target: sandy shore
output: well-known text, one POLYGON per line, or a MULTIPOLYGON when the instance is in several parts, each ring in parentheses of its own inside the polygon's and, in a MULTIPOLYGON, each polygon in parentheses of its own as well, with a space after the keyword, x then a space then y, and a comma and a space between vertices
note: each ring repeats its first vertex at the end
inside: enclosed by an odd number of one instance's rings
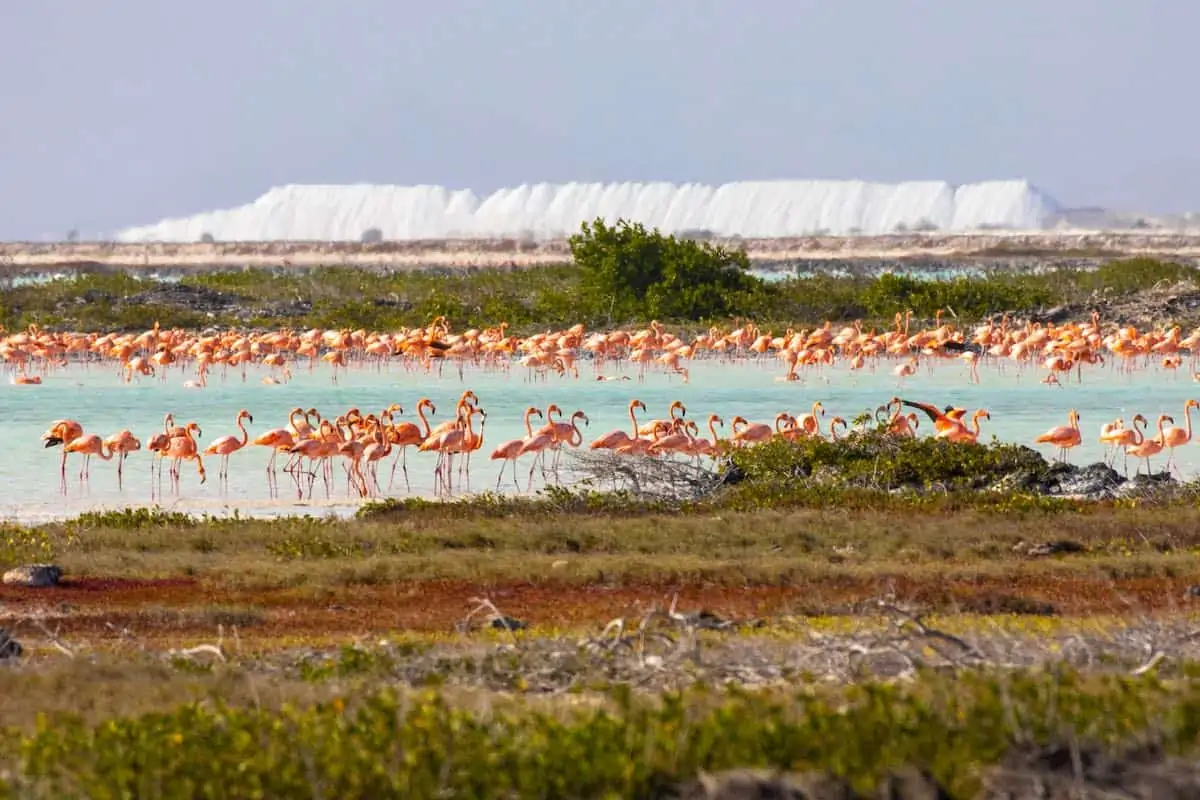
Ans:
MULTIPOLYGON (((280 242, 120 244, 116 243, 0 243, 0 266, 23 272, 58 268, 83 267, 204 269, 246 266, 269 267, 336 265, 419 269, 426 267, 525 267, 569 261, 569 249, 565 240, 537 242, 514 239, 475 239, 364 243, 352 242, 280 242)), ((1141 231, 1123 232, 1058 232, 947 234, 901 234, 871 237, 806 237, 783 239, 710 240, 717 243, 744 247, 752 260, 762 265, 817 261, 936 258, 941 259, 979 258, 1012 259, 1097 258, 1142 255, 1200 259, 1200 235, 1141 231)))

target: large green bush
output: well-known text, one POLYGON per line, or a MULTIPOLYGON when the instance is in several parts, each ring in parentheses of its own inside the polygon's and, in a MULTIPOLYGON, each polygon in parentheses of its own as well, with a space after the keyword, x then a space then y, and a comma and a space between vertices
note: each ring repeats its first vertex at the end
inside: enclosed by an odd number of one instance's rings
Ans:
POLYGON ((587 296, 602 309, 607 308, 616 320, 655 318, 673 320, 705 320, 749 313, 754 310, 755 296, 764 290, 763 282, 747 273, 750 264, 745 252, 649 231, 642 224, 620 219, 613 227, 598 219, 591 223, 584 223, 580 233, 569 238, 572 255, 582 274, 582 288, 587 296))

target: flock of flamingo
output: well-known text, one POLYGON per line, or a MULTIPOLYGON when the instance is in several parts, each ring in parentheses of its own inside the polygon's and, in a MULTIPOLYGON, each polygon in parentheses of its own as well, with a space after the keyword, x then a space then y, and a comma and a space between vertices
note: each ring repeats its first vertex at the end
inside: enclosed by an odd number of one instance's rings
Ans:
POLYGON ((578 379, 580 360, 589 360, 596 380, 632 380, 628 375, 605 375, 606 369, 634 365, 638 382, 652 369, 688 379, 687 361, 706 357, 742 361, 774 356, 784 365, 783 381, 801 380, 803 369, 819 370, 842 361, 852 370, 876 369, 882 359, 900 360, 891 370, 901 380, 916 373, 921 363, 956 358, 965 363, 968 379, 978 383, 980 363, 991 359, 1002 372, 1006 364, 1036 365, 1047 372, 1042 382, 1055 385, 1073 371, 1079 379, 1084 366, 1106 364, 1106 353, 1128 372, 1156 358, 1165 370, 1178 370, 1189 355, 1194 376, 1200 349, 1200 327, 1185 337, 1178 325, 1165 330, 1140 331, 1134 326, 1112 326, 1106 333, 1097 313, 1087 323, 1011 325, 1007 315, 966 332, 943 320, 939 309, 932 328, 911 330, 912 313, 897 314, 892 329, 866 329, 858 322, 835 331, 832 322, 812 329, 788 329, 779 336, 748 323, 730 332, 714 327, 687 340, 654 321, 646 329, 587 333, 583 325, 521 337, 509 334, 507 324, 455 334, 445 317, 437 317, 429 326, 390 332, 335 330, 200 333, 156 326, 139 334, 48 332, 37 327, 0 337, 0 358, 12 372, 13 384, 38 386, 47 375, 72 365, 110 365, 128 382, 150 378, 165 382, 172 369, 195 372, 186 387, 206 388, 211 373, 219 369, 225 379, 233 369, 245 381, 251 364, 267 368, 264 384, 285 384, 302 363, 311 371, 320 363, 329 365, 333 382, 350 367, 396 363, 406 368, 443 369, 448 362, 457 368, 508 369, 514 364, 527 370, 527 380, 546 379, 550 373, 578 379))
MULTIPOLYGON (((467 390, 459 397, 454 418, 432 427, 425 413, 437 413, 430 398, 420 398, 415 408, 420 424, 395 419, 404 410, 398 403, 366 416, 355 407, 331 420, 314 409, 293 408, 286 424, 250 438, 245 422, 254 423, 248 410, 239 410, 234 421, 239 433, 221 436, 202 449, 196 437, 203 433, 196 421, 177 426, 171 414, 165 416, 163 429, 149 437, 145 449, 152 453, 151 476, 161 478, 163 461, 170 461, 169 478, 177 491, 183 462, 194 462, 201 482, 206 480, 205 456, 220 458, 219 479, 227 483, 229 458, 251 444, 271 451, 265 469, 271 496, 278 496, 278 455, 287 456, 282 470, 294 480, 298 498, 311 497, 318 477, 323 481, 327 499, 332 491, 334 460, 343 463, 348 491, 363 497, 380 494, 379 464, 392 457, 388 489, 392 488, 399 467, 410 491, 407 450, 437 454, 434 476, 438 491, 452 492, 452 460, 459 455, 459 480, 465 478, 469 489, 471 455, 482 449, 487 415, 474 391, 467 390)), ((836 443, 849 427, 844 417, 832 416, 822 431, 825 409, 819 400, 803 415, 779 412, 772 425, 735 416, 730 421, 731 436, 722 440, 716 429, 725 423, 718 414, 707 415, 708 438, 701 436, 697 422, 686 418, 686 407, 679 399, 670 404, 666 417, 639 424, 636 413, 647 409, 640 399, 628 402, 630 430, 614 429, 592 440, 587 448, 629 457, 715 459, 730 448, 753 446, 778 438, 826 437, 836 443)), ((579 448, 585 439, 578 423, 589 424, 587 413, 578 409, 564 422, 561 407, 552 403, 544 410, 531 406, 524 413, 525 436, 500 443, 491 451, 490 460, 503 462, 495 484, 497 491, 510 464, 514 486, 520 492, 516 463, 522 456, 531 455, 526 490, 530 491, 539 465, 544 479, 559 476, 559 458, 564 448, 579 448), (531 419, 542 418, 545 424, 535 430, 531 419)), ((978 444, 981 420, 991 420, 990 412, 980 408, 968 417, 966 408, 937 406, 896 397, 876 410, 875 421, 891 436, 916 437, 922 413, 932 421, 933 437, 964 445, 978 444)), ((122 481, 125 458, 142 449, 142 441, 127 428, 107 437, 85 432, 78 420, 55 420, 41 437, 46 447, 62 446, 61 481, 65 492, 68 455, 81 456, 79 481, 89 479, 91 457, 117 461, 118 483, 122 481)), ((1108 464, 1123 451, 1127 474, 1129 455, 1145 462, 1167 449, 1169 470, 1175 449, 1192 440, 1190 411, 1200 403, 1189 399, 1185 405, 1186 428, 1163 426, 1174 418, 1160 414, 1156 437, 1145 437, 1146 418, 1138 413, 1127 428, 1121 418, 1101 427, 1100 441, 1108 448, 1108 464)), ((1037 443, 1054 445, 1061 459, 1082 442, 1078 411, 1070 410, 1067 425, 1058 426, 1035 438, 1037 443)))
MULTIPOLYGON (((204 390, 211 376, 246 381, 251 366, 267 370, 263 384, 285 385, 300 366, 329 365, 334 382, 345 369, 390 367, 439 372, 449 363, 459 371, 525 369, 527 381, 547 380, 551 374, 578 380, 580 361, 589 362, 596 381, 644 381, 651 370, 688 380, 687 361, 700 358, 748 361, 777 357, 786 367, 780 381, 803 381, 802 370, 818 372, 841 361, 851 370, 874 369, 889 359, 899 387, 925 363, 958 359, 966 365, 966 379, 978 383, 980 363, 994 363, 997 373, 1036 364, 1047 372, 1041 382, 1061 387, 1071 372, 1081 382, 1083 368, 1106 365, 1106 356, 1116 359, 1115 370, 1131 371, 1156 359, 1164 370, 1178 370, 1187 354, 1194 372, 1200 352, 1200 329, 1185 337, 1179 327, 1145 332, 1131 326, 1105 328, 1097 314, 1085 323, 1011 325, 1007 316, 966 332, 943 320, 939 310, 932 327, 913 331, 911 313, 897 315, 892 328, 880 331, 856 323, 836 331, 831 323, 809 330, 788 330, 777 336, 748 323, 728 333, 715 327, 688 340, 653 322, 646 329, 587 333, 583 325, 521 337, 508 334, 508 324, 456 334, 441 316, 428 326, 389 333, 345 330, 200 333, 156 326, 139 334, 49 332, 36 327, 0 337, 0 356, 11 371, 13 384, 33 386, 64 368, 113 369, 126 381, 166 381, 173 370, 195 372, 184 386, 204 390), (624 374, 625 365, 634 365, 637 376, 624 374)), ((271 450, 265 473, 274 493, 278 488, 277 456, 286 454, 283 471, 293 478, 299 495, 311 494, 318 478, 330 493, 335 459, 344 463, 348 491, 364 496, 380 493, 379 463, 392 457, 390 488, 400 468, 408 484, 407 449, 438 455, 434 473, 439 492, 452 490, 451 463, 460 455, 459 472, 469 483, 471 455, 482 448, 487 416, 474 392, 466 391, 451 418, 433 427, 425 416, 437 410, 427 397, 414 406, 419 422, 396 420, 403 410, 398 404, 367 415, 354 408, 329 419, 313 409, 294 408, 284 425, 251 438, 245 426, 254 417, 243 409, 234 421, 238 431, 201 448, 199 424, 176 425, 172 417, 145 442, 160 481, 165 460, 173 486, 178 487, 182 462, 194 462, 202 482, 205 478, 204 456, 220 458, 220 478, 227 481, 229 457, 251 444, 271 450)), ((719 416, 709 415, 706 438, 677 401, 664 418, 639 425, 634 413, 646 405, 635 399, 629 403, 631 430, 613 430, 590 443, 590 449, 654 457, 716 458, 725 446, 748 446, 777 437, 827 436, 836 440, 847 423, 835 415, 823 431, 824 408, 818 402, 806 415, 778 414, 773 425, 733 416, 727 441, 718 437, 719 416)), ((490 458, 502 462, 497 488, 510 464, 518 490, 517 459, 532 454, 527 491, 540 465, 543 476, 556 475, 562 449, 581 447, 588 416, 580 409, 564 420, 558 405, 525 410, 526 437, 497 445, 490 458), (545 423, 534 430, 534 415, 545 423)), ((893 399, 880 409, 880 420, 893 435, 915 436, 922 413, 931 420, 934 436, 967 445, 978 441, 981 420, 991 420, 990 413, 893 399)), ((142 441, 127 429, 103 438, 70 419, 56 420, 42 437, 47 447, 62 445, 61 477, 65 489, 67 456, 81 456, 80 481, 88 479, 92 457, 116 461, 119 483, 127 456, 142 449, 142 441)), ((1159 416, 1156 436, 1146 436, 1147 420, 1141 415, 1103 425, 1100 435, 1112 462, 1121 452, 1145 463, 1166 449, 1170 467, 1175 449, 1192 440, 1190 411, 1200 403, 1186 402, 1186 428, 1175 427, 1171 415, 1159 416)), ((1071 410, 1067 422, 1036 438, 1036 442, 1055 446, 1061 459, 1082 442, 1078 413, 1071 410)))

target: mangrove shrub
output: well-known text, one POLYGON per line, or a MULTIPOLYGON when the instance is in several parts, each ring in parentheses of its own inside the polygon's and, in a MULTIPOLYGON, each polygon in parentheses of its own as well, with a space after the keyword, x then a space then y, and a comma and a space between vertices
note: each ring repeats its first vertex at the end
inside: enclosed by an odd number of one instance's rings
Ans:
POLYGON ((569 243, 574 261, 582 273, 582 288, 586 297, 614 319, 623 320, 655 318, 675 320, 697 320, 725 318, 755 310, 756 297, 764 292, 763 281, 749 274, 750 262, 745 252, 703 242, 677 238, 623 219, 611 226, 598 217, 594 222, 582 224, 580 233, 571 237, 569 243))

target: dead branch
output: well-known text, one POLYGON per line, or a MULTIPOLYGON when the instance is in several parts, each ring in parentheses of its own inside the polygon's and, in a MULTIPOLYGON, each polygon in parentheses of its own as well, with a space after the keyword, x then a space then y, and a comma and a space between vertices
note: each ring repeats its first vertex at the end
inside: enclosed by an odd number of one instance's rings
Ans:
POLYGON ((685 462, 666 457, 624 455, 606 451, 577 451, 572 453, 571 470, 584 484, 628 493, 638 500, 678 501, 696 501, 709 495, 721 485, 721 475, 694 462, 685 462))

